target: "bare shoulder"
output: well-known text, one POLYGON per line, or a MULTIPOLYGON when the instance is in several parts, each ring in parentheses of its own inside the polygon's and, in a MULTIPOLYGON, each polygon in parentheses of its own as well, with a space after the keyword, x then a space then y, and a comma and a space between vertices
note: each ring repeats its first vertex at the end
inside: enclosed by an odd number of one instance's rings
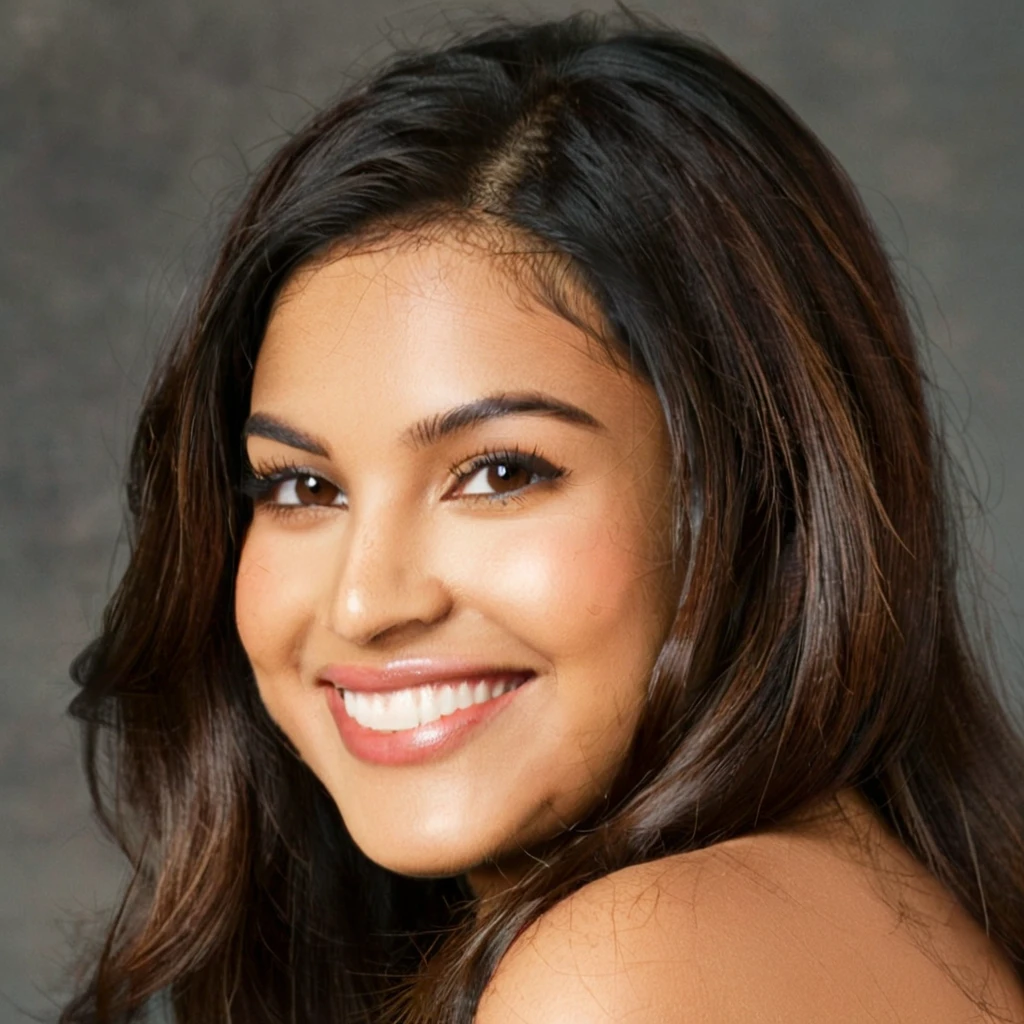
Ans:
POLYGON ((477 1024, 592 1024, 617 1020, 626 1024, 804 1022, 941 1024, 1001 1019, 984 1016, 964 988, 1004 1013, 1003 1020, 1024 1022, 1024 1003, 1015 979, 970 921, 925 873, 899 875, 905 898, 882 892, 874 867, 825 834, 800 830, 746 837, 617 872, 588 885, 553 908, 520 937, 505 956, 480 1002, 477 1024), (970 984, 959 984, 942 964, 949 966, 970 984), (918 922, 916 934, 906 921, 918 922))

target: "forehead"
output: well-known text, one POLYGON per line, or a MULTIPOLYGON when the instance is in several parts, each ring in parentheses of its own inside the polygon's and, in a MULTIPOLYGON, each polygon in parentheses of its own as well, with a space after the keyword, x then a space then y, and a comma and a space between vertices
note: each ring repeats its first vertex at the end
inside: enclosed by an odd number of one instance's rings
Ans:
MULTIPOLYGON (((385 421, 392 410, 412 417, 499 391, 542 390, 602 410, 606 416, 636 415, 639 406, 653 415, 655 401, 650 387, 610 358, 605 348, 581 328, 542 304, 523 283, 522 264, 459 240, 440 238, 414 244, 393 243, 368 250, 337 253, 297 272, 283 289, 272 311, 257 362, 252 402, 290 403, 298 394, 309 407, 331 400, 340 416, 340 403, 351 403, 385 421)), ((586 311, 584 296, 575 305, 586 311)))

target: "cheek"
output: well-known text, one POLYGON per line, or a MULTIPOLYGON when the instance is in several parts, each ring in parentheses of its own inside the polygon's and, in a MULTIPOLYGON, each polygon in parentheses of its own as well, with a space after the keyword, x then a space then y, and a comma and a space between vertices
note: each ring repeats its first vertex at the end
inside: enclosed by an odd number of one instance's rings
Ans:
POLYGON ((242 549, 235 590, 235 619, 240 638, 263 690, 265 680, 275 674, 297 666, 302 639, 306 632, 316 580, 310 574, 299 545, 287 543, 287 538, 275 536, 272 542, 268 531, 261 530, 257 522, 251 526, 242 549), (296 571, 301 563, 304 571, 296 571))
POLYGON ((637 621, 652 612, 644 581, 651 575, 631 531, 610 527, 606 516, 596 514, 553 517, 549 520, 524 522, 520 529, 503 531, 500 544, 484 543, 465 561, 467 588, 472 603, 555 663, 569 659, 592 659, 599 648, 605 657, 610 649, 621 646, 630 650, 647 643, 649 630, 636 630, 637 621))

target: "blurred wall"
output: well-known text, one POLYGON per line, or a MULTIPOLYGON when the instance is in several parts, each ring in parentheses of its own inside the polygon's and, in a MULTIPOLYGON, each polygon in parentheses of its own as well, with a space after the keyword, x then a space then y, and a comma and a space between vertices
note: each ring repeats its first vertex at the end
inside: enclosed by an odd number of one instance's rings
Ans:
MULTIPOLYGON (((70 695, 66 665, 94 630, 122 562, 120 482, 132 416, 154 352, 212 240, 211 226, 284 133, 343 86, 349 74, 389 52, 389 43, 415 40, 470 8, 415 0, 300 0, 295 5, 259 0, 0 0, 0 720, 0 1024, 23 1019, 29 1010, 52 1018, 77 920, 110 903, 123 870, 90 821, 74 733, 63 712, 70 695)), ((1020 353, 1024 313, 1024 145, 1020 114, 1024 91, 1024 2, 1014 0, 649 0, 646 9, 713 40, 781 94, 836 153, 862 191, 919 306, 930 361, 965 443, 957 445, 988 510, 971 527, 1004 628, 998 652, 1019 675, 1020 543, 1024 533, 1024 386, 1020 353)), ((540 0, 530 7, 479 3, 471 10, 560 15, 581 5, 540 0)))

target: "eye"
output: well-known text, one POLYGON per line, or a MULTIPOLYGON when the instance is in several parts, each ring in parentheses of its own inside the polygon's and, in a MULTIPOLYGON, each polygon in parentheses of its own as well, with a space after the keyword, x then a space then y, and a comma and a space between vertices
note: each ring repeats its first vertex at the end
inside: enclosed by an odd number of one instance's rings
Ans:
POLYGON ((301 474, 280 481, 272 493, 271 498, 276 504, 290 506, 321 506, 344 505, 343 495, 339 488, 322 478, 311 474, 301 474))
POLYGON ((265 505, 277 508, 327 507, 347 507, 344 492, 325 478, 305 470, 292 468, 283 468, 268 474, 251 473, 243 483, 242 490, 259 506, 265 505))
POLYGON ((513 451, 488 453, 475 459, 467 468, 452 470, 459 481, 458 496, 498 498, 514 495, 537 483, 553 480, 564 475, 565 471, 542 458, 536 452, 528 454, 513 451))

